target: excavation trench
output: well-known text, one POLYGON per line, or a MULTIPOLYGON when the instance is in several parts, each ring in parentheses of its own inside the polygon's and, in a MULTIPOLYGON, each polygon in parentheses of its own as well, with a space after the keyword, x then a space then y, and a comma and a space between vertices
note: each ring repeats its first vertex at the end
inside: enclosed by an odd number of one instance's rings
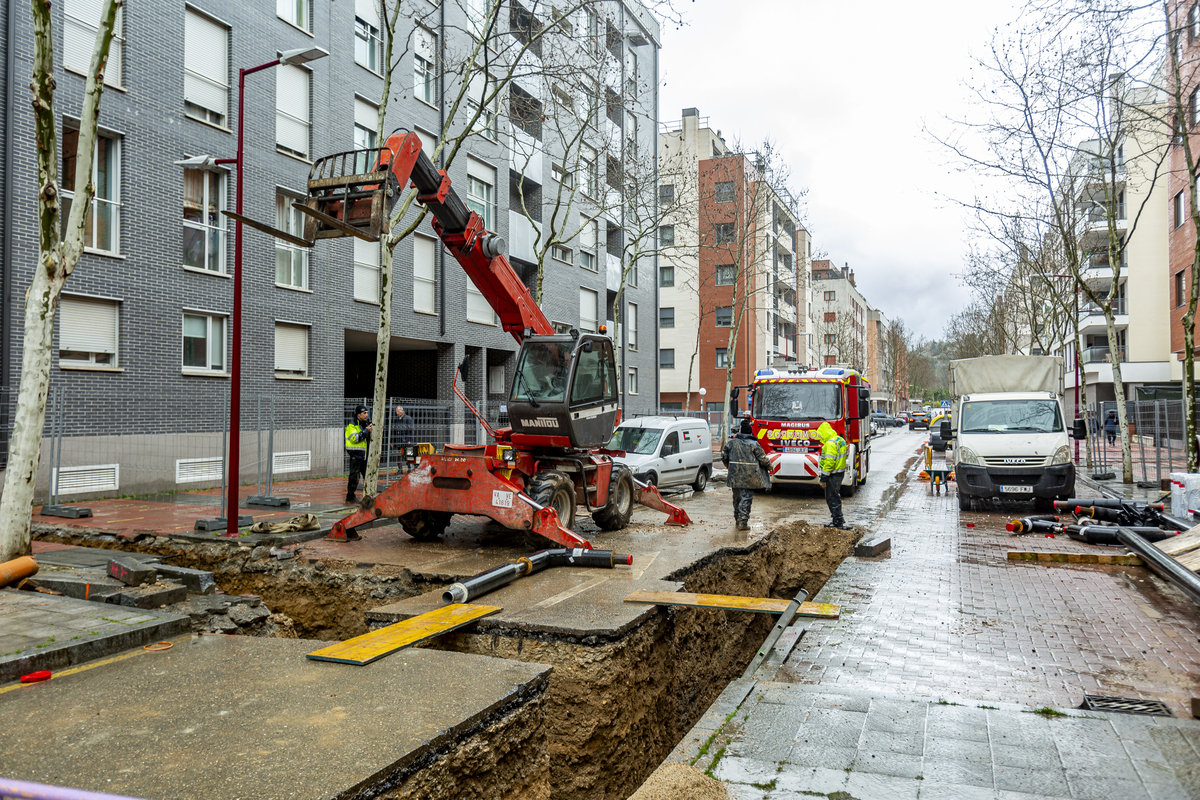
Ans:
MULTIPOLYGON (((484 619, 471 628, 435 639, 428 647, 548 665, 553 667, 541 706, 549 769, 550 798, 625 798, 632 794, 685 736, 729 682, 740 676, 774 623, 774 616, 739 612, 648 606, 632 625, 614 635, 557 634, 507 621, 484 619)), ((400 566, 362 565, 347 561, 295 559, 281 561, 248 549, 231 555, 227 545, 176 544, 165 539, 131 546, 99 532, 59 527, 37 531, 40 539, 87 546, 137 550, 172 557, 172 563, 213 572, 225 593, 259 595, 271 610, 292 618, 295 632, 304 638, 340 640, 366 632, 369 625, 387 624, 389 618, 373 610, 406 598, 444 588, 456 578, 415 574, 400 566)), ((688 592, 783 598, 793 597, 802 586, 814 597, 854 546, 858 534, 796 522, 781 525, 760 539, 714 550, 666 577, 688 592)), ((490 796, 495 786, 473 785, 497 776, 477 773, 472 758, 443 759, 438 782, 454 787, 453 797, 490 796)))

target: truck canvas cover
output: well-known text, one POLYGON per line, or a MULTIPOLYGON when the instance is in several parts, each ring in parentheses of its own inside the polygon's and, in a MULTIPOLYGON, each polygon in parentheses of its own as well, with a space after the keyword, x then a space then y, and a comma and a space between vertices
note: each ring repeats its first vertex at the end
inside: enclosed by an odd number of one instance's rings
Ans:
POLYGON ((950 380, 950 393, 954 397, 984 393, 1015 392, 1046 392, 1061 395, 1064 390, 1064 362, 1060 356, 1043 356, 1001 355, 951 361, 949 374, 950 380))

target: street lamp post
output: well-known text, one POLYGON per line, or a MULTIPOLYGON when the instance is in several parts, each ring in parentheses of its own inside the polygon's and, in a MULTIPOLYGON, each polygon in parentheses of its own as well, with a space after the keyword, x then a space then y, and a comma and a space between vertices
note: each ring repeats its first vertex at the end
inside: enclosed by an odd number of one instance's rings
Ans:
POLYGON ((284 51, 274 60, 254 67, 239 69, 237 147, 236 158, 213 158, 209 156, 200 156, 176 162, 179 166, 205 168, 215 165, 233 164, 236 168, 235 200, 236 206, 232 327, 232 350, 230 372, 229 461, 227 467, 226 536, 232 537, 238 534, 238 491, 240 483, 240 410, 241 376, 242 256, 244 152, 244 90, 245 76, 281 65, 287 66, 304 64, 327 56, 329 52, 319 46, 284 51))

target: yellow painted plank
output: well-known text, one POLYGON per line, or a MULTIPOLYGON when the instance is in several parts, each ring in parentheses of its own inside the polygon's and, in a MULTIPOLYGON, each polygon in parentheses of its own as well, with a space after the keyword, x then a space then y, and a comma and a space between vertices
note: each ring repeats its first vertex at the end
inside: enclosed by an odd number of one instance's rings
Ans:
POLYGON ((452 604, 369 633, 340 642, 307 654, 308 659, 350 664, 363 666, 402 649, 462 627, 484 617, 499 613, 503 607, 498 607, 464 604, 452 604))
MULTIPOLYGON (((777 599, 669 592, 636 591, 625 597, 625 602, 629 602, 728 610, 742 610, 758 613, 783 614, 791 601, 777 599)), ((840 614, 840 606, 836 604, 806 602, 801 604, 797 616, 815 618, 838 618, 840 614)))
POLYGON ((1073 563, 1137 566, 1142 566, 1143 562, 1138 556, 1129 554, 1109 554, 1087 553, 1008 551, 1008 560, 1034 562, 1073 563))

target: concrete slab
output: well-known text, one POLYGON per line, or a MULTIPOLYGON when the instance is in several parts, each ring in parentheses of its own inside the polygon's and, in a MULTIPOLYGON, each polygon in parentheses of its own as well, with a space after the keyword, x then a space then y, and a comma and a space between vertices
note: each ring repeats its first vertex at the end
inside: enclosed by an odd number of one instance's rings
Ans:
POLYGON ((108 604, 9 589, 0 591, 0 681, 12 680, 30 672, 42 669, 58 670, 191 631, 191 622, 188 616, 141 609, 124 608, 108 604))
POLYGON ((34 558, 40 564, 49 564, 79 568, 106 568, 110 559, 117 555, 135 560, 142 563, 150 563, 158 561, 161 557, 156 555, 132 552, 118 551, 87 547, 60 547, 60 549, 51 550, 47 552, 34 552, 34 558))
POLYGON ((355 671, 353 683, 345 681, 346 667, 304 659, 312 641, 200 635, 163 652, 143 652, 45 683, 0 694, 0 751, 5 752, 5 775, 18 779, 140 797, 187 800, 199 797, 312 798, 346 797, 396 779, 407 771, 437 768, 440 754, 504 715, 533 712, 546 682, 550 667, 440 651, 415 649, 355 671), (443 691, 450 677, 457 676, 454 692, 443 691))

